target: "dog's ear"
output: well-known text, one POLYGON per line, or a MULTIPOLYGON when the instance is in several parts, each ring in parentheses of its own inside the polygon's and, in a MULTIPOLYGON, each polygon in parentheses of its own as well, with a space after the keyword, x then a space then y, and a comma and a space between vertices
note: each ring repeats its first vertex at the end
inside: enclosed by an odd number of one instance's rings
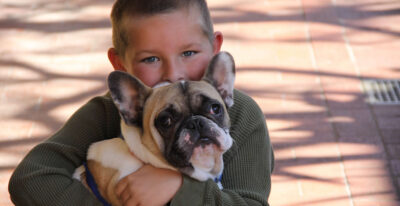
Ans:
POLYGON ((119 110, 121 115, 123 119, 127 125, 134 125, 141 126, 142 122, 143 109, 145 102, 147 98, 151 93, 152 89, 145 85, 138 79, 125 72, 119 71, 112 71, 108 77, 108 86, 113 100, 115 104, 119 110))
POLYGON ((211 84, 217 89, 225 103, 228 108, 232 106, 234 102, 233 97, 233 92, 235 77, 235 64, 233 58, 229 53, 225 52, 221 52, 215 55, 211 61, 203 78, 203 80, 211 84))

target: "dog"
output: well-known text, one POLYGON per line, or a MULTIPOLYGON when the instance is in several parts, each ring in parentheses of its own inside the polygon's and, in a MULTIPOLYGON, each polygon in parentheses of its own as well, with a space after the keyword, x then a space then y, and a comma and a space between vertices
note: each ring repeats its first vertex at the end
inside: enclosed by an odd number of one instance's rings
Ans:
MULTIPOLYGON (((118 71, 111 72, 108 78, 109 90, 113 101, 119 111, 121 118, 121 132, 122 138, 115 138, 94 143, 89 147, 86 164, 96 183, 101 196, 114 206, 120 204, 114 192, 115 185, 119 180, 140 168, 145 164, 150 164, 156 167, 169 169, 178 171, 200 181, 205 181, 209 179, 220 179, 223 171, 223 155, 232 145, 233 141, 229 133, 230 123, 227 109, 233 105, 233 90, 235 75, 235 65, 232 56, 226 52, 221 52, 213 57, 201 81, 181 81, 154 88, 147 87, 138 79, 124 72, 118 71)), ((85 183, 83 167, 78 167, 74 174, 75 178, 85 183)))

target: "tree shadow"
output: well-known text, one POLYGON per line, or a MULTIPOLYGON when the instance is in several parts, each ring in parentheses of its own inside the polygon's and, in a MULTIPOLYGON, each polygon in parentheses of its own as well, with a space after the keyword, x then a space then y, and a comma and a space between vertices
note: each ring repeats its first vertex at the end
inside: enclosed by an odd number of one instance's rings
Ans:
POLYGON ((15 3, 17 4, 3 3, 2 6, 6 9, 19 9, 31 12, 25 12, 18 15, 12 15, 12 13, 6 17, 0 18, 0 29, 21 29, 29 31, 35 31, 43 33, 60 33, 91 29, 111 28, 111 24, 108 17, 100 19, 86 20, 82 18, 66 20, 55 21, 49 18, 46 22, 44 20, 37 22, 30 20, 43 14, 70 11, 70 16, 90 6, 110 5, 110 9, 113 1, 107 0, 101 0, 93 2, 83 0, 81 1, 77 1, 73 3, 69 2, 61 1, 46 2, 48 1, 37 2, 15 3))
MULTIPOLYGON (((325 99, 320 97, 322 91, 313 89, 307 91, 290 93, 283 87, 277 88, 273 85, 281 85, 302 87, 304 83, 288 82, 283 83, 271 82, 269 86, 253 86, 249 88, 245 85, 241 85, 236 88, 243 91, 252 97, 261 100, 277 100, 272 102, 279 102, 283 95, 291 96, 295 101, 324 109, 320 111, 299 111, 290 112, 290 108, 269 106, 274 108, 264 112, 267 123, 276 121, 285 122, 277 128, 269 128, 270 135, 275 153, 275 166, 273 174, 280 177, 275 183, 297 180, 308 180, 320 182, 326 184, 343 185, 343 179, 322 178, 303 171, 294 170, 292 169, 320 165, 328 165, 332 163, 341 163, 348 162, 343 168, 346 173, 352 169, 349 162, 358 161, 377 161, 383 164, 369 167, 374 168, 380 168, 386 171, 387 180, 396 178, 391 170, 391 163, 387 160, 389 155, 386 150, 383 136, 379 133, 380 127, 378 123, 373 120, 378 117, 374 113, 374 106, 367 105, 366 96, 361 90, 357 92, 349 91, 323 91, 325 99), (349 144, 366 145, 370 148, 377 148, 372 152, 358 151, 334 155, 318 154, 319 150, 300 155, 295 154, 295 150, 304 150, 304 148, 317 148, 321 145, 329 144, 333 148, 349 144), (325 98, 329 95, 345 95, 349 97, 347 101, 338 101, 333 98, 325 98), (278 135, 283 132, 291 134, 302 137, 296 138, 278 135), (282 152, 291 150, 294 154, 281 156, 282 152)), ((242 67, 237 69, 237 76, 257 72, 257 76, 267 76, 280 71, 283 75, 310 77, 320 77, 322 81, 320 87, 325 85, 324 78, 334 78, 361 81, 361 79, 355 75, 340 74, 327 71, 314 71, 308 67, 303 69, 242 67)), ((391 109, 391 115, 400 115, 400 106, 391 109)), ((352 174, 353 178, 362 178, 375 177, 370 174, 356 175, 352 174)), ((397 190, 397 186, 395 180, 387 183, 397 190)), ((398 191, 386 191, 382 193, 392 194, 396 193, 399 198, 398 191)), ((313 201, 294 205, 306 205, 317 203, 313 201)), ((367 194, 357 194, 352 197, 362 197, 367 194)), ((320 203, 331 200, 327 199, 316 201, 320 203)), ((375 78, 372 76, 364 76, 363 78, 375 78)), ((264 104, 263 108, 269 107, 264 104)))
MULTIPOLYGON (((363 25, 358 22, 371 19, 400 15, 400 8, 389 8, 385 10, 368 10, 368 6, 379 5, 383 5, 384 3, 372 3, 352 5, 328 5, 305 9, 302 3, 296 7, 286 8, 288 14, 271 14, 241 9, 242 4, 246 5, 249 3, 241 3, 228 6, 215 7, 211 8, 211 12, 229 12, 229 14, 214 17, 213 20, 215 24, 237 23, 255 23, 259 22, 264 23, 269 22, 273 23, 280 22, 295 22, 304 23, 305 21, 311 23, 318 23, 326 25, 340 26, 344 26, 348 29, 360 30, 366 32, 376 33, 388 35, 394 37, 400 37, 400 32, 393 29, 382 27, 381 25, 377 24, 373 26, 369 25, 363 25), (334 18, 326 18, 327 14, 334 18)), ((313 41, 334 41, 334 37, 339 34, 329 33, 317 36, 313 36, 313 41)), ((290 42, 295 43, 300 42, 304 42, 304 38, 292 38, 288 39, 272 40, 275 42, 290 42)), ((239 35, 231 35, 225 36, 234 40, 239 40, 254 41, 254 39, 248 38, 244 38, 239 35)), ((374 40, 367 43, 353 43, 356 44, 372 44, 386 42, 391 40, 374 40)), ((265 41, 268 39, 263 39, 261 40, 265 41)))
MULTIPOLYGON (((80 92, 72 96, 60 98, 54 101, 46 101, 42 102, 39 108, 37 104, 27 105, 27 108, 21 108, 21 112, 13 116, 12 119, 28 120, 33 121, 39 124, 47 126, 50 131, 54 131, 60 127, 63 123, 63 121, 61 121, 51 115, 53 110, 63 105, 73 104, 77 102, 82 102, 93 96, 106 92, 105 81, 105 76, 99 74, 75 75, 58 73, 55 71, 51 71, 32 65, 28 63, 14 60, 0 60, 0 67, 10 67, 8 66, 17 67, 21 70, 28 70, 35 73, 36 78, 24 79, 16 79, 0 78, 1 82, 8 86, 16 86, 29 83, 35 83, 39 85, 44 82, 48 82, 60 80, 60 79, 70 81, 85 81, 98 82, 102 85, 83 92, 80 92)), ((4 145, 11 146, 6 142, 0 144, 0 148, 4 145)), ((31 137, 34 139, 42 140, 44 137, 31 137)), ((21 141, 15 141, 13 142, 21 144, 21 141)), ((68 87, 67 83, 64 87, 68 87)), ((27 141, 28 144, 31 141, 27 141)))
POLYGON ((31 83, 40 82, 59 79, 85 80, 92 81, 103 81, 105 76, 99 74, 81 75, 63 74, 55 72, 49 71, 49 69, 46 69, 35 66, 27 62, 17 61, 19 60, 1 59, 0 57, 0 67, 17 67, 22 70, 28 70, 35 73, 35 74, 40 76, 40 78, 36 77, 28 79, 29 78, 21 79, 11 79, 4 77, 0 77, 0 82, 9 85, 27 83, 31 83))
POLYGON ((86 20, 88 21, 80 20, 75 20, 63 21, 62 23, 58 22, 50 22, 30 23, 25 21, 17 20, 0 20, 0 29, 16 29, 16 28, 33 31, 36 31, 44 33, 51 33, 70 32, 89 29, 110 28, 111 24, 108 19, 102 19, 100 20, 86 20))

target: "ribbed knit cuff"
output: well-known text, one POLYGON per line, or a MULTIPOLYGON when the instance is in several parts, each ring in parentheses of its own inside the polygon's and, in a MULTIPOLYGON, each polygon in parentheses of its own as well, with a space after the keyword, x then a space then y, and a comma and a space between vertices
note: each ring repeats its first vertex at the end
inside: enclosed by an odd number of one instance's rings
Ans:
POLYGON ((203 203, 204 200, 205 190, 207 182, 200 182, 194 179, 184 175, 183 178, 183 182, 181 187, 175 195, 171 202, 170 206, 180 206, 184 205, 199 206, 205 205, 203 203))

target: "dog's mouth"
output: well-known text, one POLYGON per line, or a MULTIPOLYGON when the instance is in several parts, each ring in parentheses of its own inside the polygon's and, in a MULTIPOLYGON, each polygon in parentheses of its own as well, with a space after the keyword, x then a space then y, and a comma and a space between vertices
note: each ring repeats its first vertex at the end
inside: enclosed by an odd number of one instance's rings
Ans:
POLYGON ((195 164, 199 164, 199 162, 207 162, 207 159, 214 159, 222 155, 226 150, 230 148, 232 141, 230 136, 228 130, 220 127, 214 122, 204 117, 196 117, 196 118, 188 121, 184 121, 179 127, 176 132, 173 139, 170 139, 166 145, 164 156, 170 164, 178 168, 186 170, 193 169, 193 161, 196 160, 195 164))
POLYGON ((207 137, 203 138, 198 141, 201 146, 204 145, 206 145, 214 143, 215 142, 211 139, 207 137))
POLYGON ((196 142, 194 147, 193 150, 196 147, 201 146, 203 147, 208 145, 213 144, 217 146, 218 147, 220 147, 220 144, 216 137, 209 137, 205 136, 207 137, 200 137, 197 142, 196 142))
POLYGON ((216 145, 212 148, 215 148, 219 150, 221 150, 221 139, 223 139, 216 128, 209 127, 204 129, 195 131, 196 132, 185 130, 181 131, 177 141, 178 147, 182 148, 187 154, 189 159, 192 156, 193 152, 196 148, 201 147, 203 148, 210 145, 216 145))
POLYGON ((218 134, 214 132, 195 132, 195 133, 183 130, 177 134, 176 140, 166 151, 165 157, 170 164, 178 168, 194 169, 191 162, 191 159, 195 151, 203 150, 204 148, 212 146, 215 150, 221 151, 221 144, 218 139, 219 139, 218 134))

